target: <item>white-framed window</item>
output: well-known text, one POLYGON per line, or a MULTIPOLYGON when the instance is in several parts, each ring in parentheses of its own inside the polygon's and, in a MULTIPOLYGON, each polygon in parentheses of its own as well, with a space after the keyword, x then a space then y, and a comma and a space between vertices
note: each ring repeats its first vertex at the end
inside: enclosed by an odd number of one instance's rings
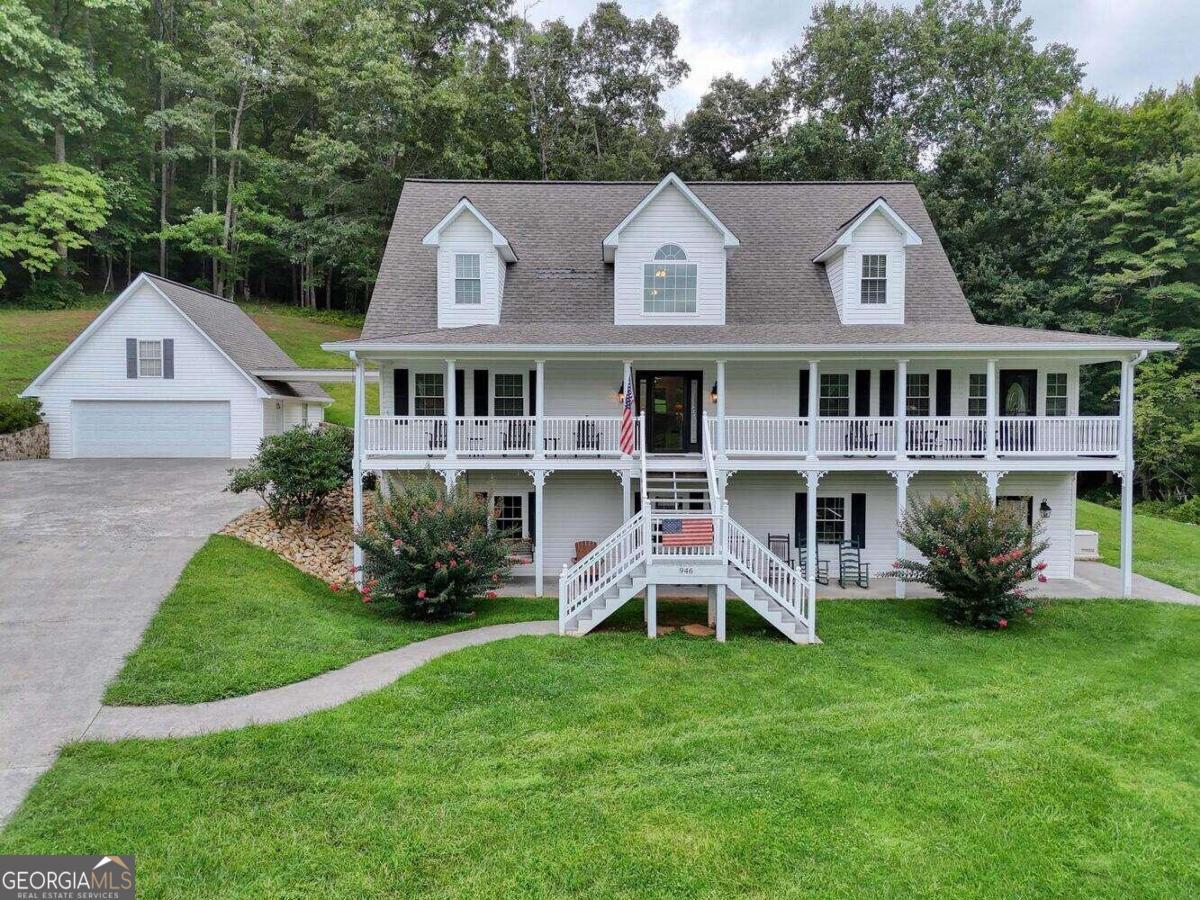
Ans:
POLYGON ((849 388, 849 373, 820 373, 819 413, 820 417, 847 417, 850 413, 849 388))
POLYGON ((818 543, 829 544, 839 544, 845 540, 846 521, 845 516, 845 498, 837 495, 832 497, 818 497, 816 501, 816 534, 818 543))
POLYGON ((1067 378, 1067 373, 1046 373, 1046 389, 1045 412, 1046 416, 1066 416, 1068 411, 1067 378))
POLYGON ((455 304, 477 305, 482 303, 480 267, 480 254, 455 254, 455 304))
POLYGON ((695 313, 697 304, 697 264, 687 262, 686 253, 676 244, 667 244, 660 247, 654 256, 655 262, 644 264, 644 313, 695 313))
POLYGON ((861 290, 860 298, 862 304, 885 304, 887 300, 887 254, 863 254, 862 259, 861 290))
POLYGON ((416 373, 414 384, 414 412, 416 416, 445 416, 444 373, 416 373))
POLYGON ((987 415, 987 373, 970 373, 969 378, 968 405, 968 416, 982 417, 987 415))
POLYGON ((520 374, 497 373, 494 377, 494 393, 493 402, 494 416, 524 416, 524 377, 520 374))
POLYGON ((907 377, 906 412, 907 416, 926 417, 930 416, 930 375, 926 373, 909 373, 907 377))
POLYGON ((309 403, 301 403, 301 422, 302 426, 307 428, 309 425, 309 403))
POLYGON ((163 378, 163 346, 161 340, 137 340, 138 378, 163 378))
POLYGON ((494 507, 496 527, 497 532, 518 538, 523 536, 523 497, 519 495, 497 495, 494 499, 494 507))

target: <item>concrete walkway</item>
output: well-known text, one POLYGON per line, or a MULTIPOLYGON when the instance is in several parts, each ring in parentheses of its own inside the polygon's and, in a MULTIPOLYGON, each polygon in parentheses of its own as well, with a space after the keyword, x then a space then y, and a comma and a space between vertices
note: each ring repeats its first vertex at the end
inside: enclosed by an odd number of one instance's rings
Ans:
POLYGON ((189 705, 166 705, 143 707, 102 707, 82 737, 86 740, 113 741, 129 738, 162 738, 192 736, 236 729, 251 725, 280 722, 320 710, 328 709, 385 686, 433 659, 460 649, 515 637, 557 634, 557 621, 535 621, 489 626, 443 635, 377 654, 307 680, 241 697, 189 705))
POLYGON ((142 632, 186 564, 210 534, 239 513, 259 503, 257 496, 222 493, 231 460, 39 460, 0 463, 0 744, 0 824, 15 810, 39 775, 52 764, 62 744, 79 739, 99 709, 103 691, 141 640, 142 632))

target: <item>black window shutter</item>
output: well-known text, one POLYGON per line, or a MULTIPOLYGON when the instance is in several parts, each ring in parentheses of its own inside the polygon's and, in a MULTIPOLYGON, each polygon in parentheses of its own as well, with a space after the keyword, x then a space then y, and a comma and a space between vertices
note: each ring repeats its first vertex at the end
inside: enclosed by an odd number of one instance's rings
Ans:
POLYGON ((879 377, 879 416, 889 417, 895 415, 895 402, 896 374, 895 370, 880 370, 879 377))
POLYGON ((937 369, 936 374, 936 385, 935 416, 951 416, 952 371, 948 369, 937 369))
POLYGON ((859 548, 865 548, 866 493, 852 493, 851 498, 850 523, 850 540, 859 548))
POLYGON ((805 547, 807 540, 807 494, 803 492, 795 494, 795 532, 797 536, 796 543, 796 547, 805 547))
POLYGON ((456 408, 455 412, 456 416, 466 416, 465 384, 465 369, 455 369, 455 376, 456 408))
POLYGON ((634 513, 640 513, 642 507, 641 492, 639 491, 635 491, 632 498, 633 502, 634 513))
POLYGON ((537 402, 538 404, 537 389, 536 370, 529 370, 529 403, 528 414, 532 416, 537 415, 537 402))
POLYGON ((137 340, 134 338, 126 338, 126 356, 127 378, 135 379, 138 377, 137 368, 137 340))
POLYGON ((475 369, 473 373, 473 416, 488 416, 489 388, 489 374, 487 369, 475 369))
POLYGON ((174 379, 174 340, 166 337, 162 342, 163 368, 163 379, 174 379))
POLYGON ((393 402, 394 416, 409 416, 409 369, 394 369, 393 374, 393 402))
POLYGON ((855 416, 865 417, 870 415, 870 404, 871 370, 855 370, 855 403, 854 412, 855 416))
POLYGON ((531 541, 536 542, 537 538, 535 523, 536 523, 535 513, 536 509, 536 492, 529 492, 527 496, 527 509, 526 520, 528 535, 531 541))
POLYGON ((810 372, 807 368, 800 370, 799 387, 799 416, 804 417, 808 416, 810 372))

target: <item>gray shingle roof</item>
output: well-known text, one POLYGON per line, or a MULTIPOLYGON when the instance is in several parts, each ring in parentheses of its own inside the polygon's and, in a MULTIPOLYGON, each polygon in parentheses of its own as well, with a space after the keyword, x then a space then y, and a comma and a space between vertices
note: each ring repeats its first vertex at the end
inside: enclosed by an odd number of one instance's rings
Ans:
MULTIPOLYGON (((174 303, 240 367, 249 375, 252 369, 271 368, 298 368, 295 362, 235 303, 215 295, 148 273, 143 274, 174 303)), ((329 396, 319 385, 308 382, 268 381, 251 376, 264 390, 276 397, 302 397, 329 400, 329 396)))
MULTIPOLYGON (((528 323, 612 324, 613 312, 612 266, 602 262, 601 240, 653 187, 653 183, 409 181, 404 185, 363 333, 364 340, 436 330, 436 248, 423 246, 420 239, 465 195, 510 241, 521 259, 508 267, 501 325, 528 323)), ((922 236, 923 246, 911 248, 907 263, 907 318, 911 324, 969 323, 974 320, 915 186, 910 183, 689 183, 691 190, 740 238, 742 246, 728 258, 727 325, 801 325, 823 330, 841 327, 823 267, 811 261, 835 236, 844 223, 881 195, 922 236)))

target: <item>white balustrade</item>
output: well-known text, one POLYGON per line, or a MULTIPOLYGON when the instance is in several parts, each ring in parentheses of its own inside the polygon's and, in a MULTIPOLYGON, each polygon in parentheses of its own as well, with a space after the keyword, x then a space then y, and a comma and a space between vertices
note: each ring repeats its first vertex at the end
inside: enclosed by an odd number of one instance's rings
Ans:
POLYGON ((725 454, 731 455, 776 456, 803 456, 807 453, 808 427, 807 419, 791 417, 743 416, 725 416, 725 454))
POLYGON ((817 423, 817 454, 840 454, 850 456, 873 456, 882 454, 893 455, 896 449, 896 421, 890 417, 831 417, 819 419, 817 423))
POLYGON ((1063 456, 1086 455, 1118 455, 1120 451, 1120 419, 1115 416, 1072 416, 1068 417, 1002 417, 997 420, 997 450, 1000 455, 1063 456))
POLYGON ((735 569, 747 577, 796 618, 801 625, 811 622, 813 598, 809 596, 808 587, 800 572, 783 561, 733 519, 727 518, 725 524, 728 559, 735 569))
POLYGON ((560 633, 568 621, 578 615, 588 604, 601 597, 645 561, 645 527, 646 510, 637 513, 572 567, 563 569, 559 584, 559 611, 560 633))
POLYGON ((981 455, 986 452, 987 417, 909 417, 906 422, 906 450, 909 455, 920 456, 948 456, 981 455))
MULTIPOLYGON (((620 440, 622 420, 619 416, 606 417, 548 416, 544 418, 544 429, 545 455, 550 456, 610 457, 618 457, 622 455, 620 440)), ((634 437, 634 455, 639 451, 640 444, 635 418, 634 437)))
POLYGON ((462 456, 529 456, 533 454, 536 425, 535 417, 529 416, 514 417, 457 417, 456 422, 457 453, 462 456))
POLYGON ((365 454, 435 456, 445 455, 446 451, 446 419, 442 417, 417 417, 363 416, 363 445, 365 454))

